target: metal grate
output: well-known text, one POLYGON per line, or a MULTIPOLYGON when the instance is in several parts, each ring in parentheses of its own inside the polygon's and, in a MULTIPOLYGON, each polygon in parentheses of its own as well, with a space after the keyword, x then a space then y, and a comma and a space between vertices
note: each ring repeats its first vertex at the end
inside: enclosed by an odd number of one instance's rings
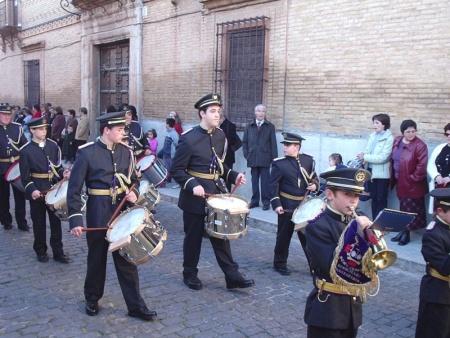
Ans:
POLYGON ((24 87, 25 105, 31 108, 35 104, 40 104, 40 71, 39 60, 24 61, 24 87))
POLYGON ((124 103, 128 103, 129 93, 129 41, 127 40, 111 44, 100 46, 100 101, 102 111, 107 105, 112 105, 116 107, 124 103))
POLYGON ((265 53, 266 35, 269 18, 263 16, 217 24, 217 44, 215 62, 215 91, 222 95, 223 107, 229 119, 235 123, 238 128, 244 128, 247 122, 254 117, 254 107, 258 104, 263 103, 264 87, 267 80, 267 70, 265 53))

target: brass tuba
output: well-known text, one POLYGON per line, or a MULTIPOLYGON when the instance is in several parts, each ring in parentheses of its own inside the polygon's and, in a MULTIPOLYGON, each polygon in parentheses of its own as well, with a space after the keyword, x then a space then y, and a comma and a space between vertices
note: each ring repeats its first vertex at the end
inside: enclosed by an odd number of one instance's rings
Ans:
MULTIPOLYGON (((364 232, 366 236, 370 240, 371 244, 372 252, 372 256, 371 260, 372 264, 370 268, 376 271, 385 269, 391 266, 395 262, 397 258, 397 254, 393 251, 389 250, 384 239, 384 235, 381 231, 369 228, 365 228, 364 232)), ((354 217, 358 216, 353 206, 351 208, 354 217)))

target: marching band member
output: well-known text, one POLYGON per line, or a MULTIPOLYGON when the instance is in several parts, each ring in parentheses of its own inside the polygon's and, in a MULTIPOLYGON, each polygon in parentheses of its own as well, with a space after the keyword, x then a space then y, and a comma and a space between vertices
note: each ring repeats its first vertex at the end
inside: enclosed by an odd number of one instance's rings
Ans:
POLYGON ((132 148, 135 158, 145 155, 146 156, 150 155, 151 153, 147 138, 143 131, 141 126, 137 120, 137 112, 135 107, 131 105, 123 105, 122 110, 126 113, 125 117, 126 119, 125 130, 125 134, 129 136, 129 146, 132 148))
MULTIPOLYGON (((12 229, 12 217, 10 211, 10 182, 5 179, 5 175, 9 169, 19 158, 19 151, 22 146, 27 143, 22 127, 19 123, 11 122, 12 118, 12 114, 11 107, 2 105, 0 108, 0 192, 0 221, 6 230, 12 229)), ((15 216, 17 225, 20 230, 25 231, 29 230, 25 216, 26 216, 25 196, 23 192, 18 190, 13 184, 12 187, 15 203, 15 216)))
MULTIPOLYGON (((318 187, 314 182, 317 178, 315 171, 315 162, 311 155, 303 154, 299 154, 304 137, 291 133, 282 133, 284 140, 282 141, 285 157, 278 158, 273 161, 270 177, 270 190, 272 208, 278 215, 278 224, 276 242, 273 263, 275 270, 282 275, 290 275, 291 271, 287 266, 287 260, 289 253, 289 248, 295 224, 291 221, 293 212, 298 206, 303 199, 306 192, 316 191, 318 187)), ((297 233, 304 251, 306 246, 306 239, 304 234, 299 230, 297 233)))
POLYGON ((426 263, 426 273, 422 278, 420 288, 418 318, 415 337, 418 338, 426 337, 445 338, 450 336, 450 225, 450 188, 439 188, 430 192, 430 195, 436 199, 435 214, 435 220, 429 224, 422 238, 422 254, 426 263))
MULTIPOLYGON (((198 276, 198 266, 205 223, 205 194, 214 194, 225 190, 219 178, 236 185, 245 184, 245 176, 228 168, 223 161, 226 151, 226 136, 219 127, 221 103, 219 94, 209 94, 200 99, 194 106, 198 111, 200 124, 183 133, 179 140, 175 156, 172 163, 171 174, 176 182, 181 186, 178 205, 183 211, 183 216, 185 236, 183 247, 183 281, 190 289, 199 290, 203 287, 198 276)), ((230 241, 209 237, 218 263, 225 275, 227 289, 246 288, 254 285, 254 281, 245 279, 238 271, 239 266, 233 259, 230 246, 230 241)))
POLYGON ((63 178, 68 178, 70 174, 68 170, 65 170, 61 163, 61 151, 56 142, 46 138, 48 123, 47 117, 31 119, 27 124, 32 135, 32 139, 20 149, 20 155, 19 164, 22 183, 25 189, 25 196, 29 200, 31 217, 33 224, 34 242, 33 247, 36 253, 38 261, 44 263, 48 261, 46 238, 46 212, 48 214, 51 232, 50 243, 53 253, 53 259, 62 263, 69 263, 69 259, 63 250, 62 237, 61 221, 55 214, 53 210, 46 205, 44 197, 44 192, 50 189, 52 185, 63 178))
MULTIPOLYGON (((108 113, 96 118, 100 123, 100 136, 96 140, 80 147, 78 151, 69 182, 67 196, 69 219, 71 234, 77 237, 81 237, 83 230, 83 224, 81 192, 85 183, 88 195, 86 218, 87 228, 98 228, 105 227, 123 198, 134 204, 139 194, 139 183, 134 170, 135 164, 133 154, 130 148, 120 142, 125 134, 125 111, 113 113, 108 113), (131 191, 127 189, 134 183, 136 187, 131 191)), ((84 291, 86 303, 85 308, 87 315, 94 316, 98 314, 99 310, 98 302, 103 295, 105 283, 108 248, 109 244, 106 239, 106 230, 88 231, 86 237, 88 247, 87 270, 84 287, 84 291)), ((117 250, 112 253, 117 276, 128 310, 128 315, 145 320, 151 320, 157 315, 155 311, 149 311, 140 293, 138 270, 136 266, 126 260, 117 250)))
POLYGON ((358 204, 360 195, 364 194, 364 182, 370 179, 370 173, 364 169, 346 168, 323 173, 319 177, 326 179, 326 188, 325 192, 328 202, 326 209, 306 226, 306 251, 313 277, 314 288, 308 297, 305 308, 304 320, 308 326, 307 337, 315 338, 322 337, 326 338, 335 337, 356 337, 358 329, 362 321, 362 304, 367 288, 373 288, 378 283, 376 273, 367 267, 371 257, 369 242, 365 238, 363 230, 371 224, 370 220, 364 216, 359 216, 353 220, 352 215, 358 204))

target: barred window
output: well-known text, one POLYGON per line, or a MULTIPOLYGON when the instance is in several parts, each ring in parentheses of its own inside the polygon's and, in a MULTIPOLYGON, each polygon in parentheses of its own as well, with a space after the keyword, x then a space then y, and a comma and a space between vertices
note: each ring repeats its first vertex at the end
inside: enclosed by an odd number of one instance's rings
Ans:
POLYGON ((35 104, 40 104, 40 69, 39 60, 24 61, 24 87, 25 105, 31 108, 35 104))
POLYGON ((265 85, 267 81, 266 51, 265 50, 269 18, 263 16, 217 24, 217 44, 215 62, 215 91, 222 95, 223 107, 228 118, 235 123, 237 127, 241 129, 245 127, 246 123, 254 117, 254 107, 258 104, 263 103, 265 85))

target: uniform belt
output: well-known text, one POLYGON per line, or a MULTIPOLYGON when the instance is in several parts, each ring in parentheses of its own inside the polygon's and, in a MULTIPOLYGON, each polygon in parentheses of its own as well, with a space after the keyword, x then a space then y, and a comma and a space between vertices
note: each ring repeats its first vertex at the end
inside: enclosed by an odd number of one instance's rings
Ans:
MULTIPOLYGON (((113 192, 113 190, 111 189, 100 189, 88 188, 88 193, 89 195, 106 196, 112 196, 113 192)), ((120 194, 126 191, 122 188, 117 188, 116 190, 116 194, 120 194)))
POLYGON ((434 277, 445 281, 450 282, 450 276, 445 276, 441 275, 438 271, 430 267, 429 268, 428 274, 434 277))
POLYGON ((324 290, 331 293, 345 295, 349 295, 351 294, 347 292, 342 290, 343 289, 335 284, 324 281, 325 280, 316 279, 316 285, 319 290, 319 292, 320 294, 322 290, 324 290))
POLYGON ((284 192, 280 191, 279 193, 282 197, 297 201, 300 201, 304 199, 304 197, 302 196, 296 196, 288 194, 284 192))
POLYGON ((31 173, 31 177, 37 178, 50 179, 54 177, 54 174, 52 173, 41 174, 39 173, 31 173))
POLYGON ((2 163, 13 162, 17 161, 19 158, 19 156, 15 156, 17 157, 13 157, 13 161, 11 161, 11 158, 0 158, 0 162, 2 163))
POLYGON ((187 170, 187 173, 195 177, 206 179, 217 179, 219 178, 219 174, 218 173, 212 174, 206 174, 198 172, 191 170, 187 170))

